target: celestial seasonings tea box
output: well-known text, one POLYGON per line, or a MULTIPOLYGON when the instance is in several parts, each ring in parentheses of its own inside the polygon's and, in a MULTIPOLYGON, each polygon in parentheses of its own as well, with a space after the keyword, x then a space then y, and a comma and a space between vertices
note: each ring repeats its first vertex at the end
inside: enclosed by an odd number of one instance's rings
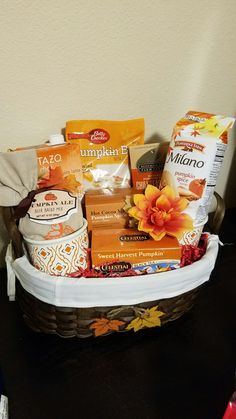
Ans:
POLYGON ((130 269, 133 269, 140 273, 151 273, 175 269, 179 267, 181 255, 181 247, 175 237, 165 236, 161 241, 156 241, 150 238, 148 234, 139 231, 134 229, 93 229, 92 234, 91 254, 92 262, 92 266, 103 272, 124 272, 130 269))

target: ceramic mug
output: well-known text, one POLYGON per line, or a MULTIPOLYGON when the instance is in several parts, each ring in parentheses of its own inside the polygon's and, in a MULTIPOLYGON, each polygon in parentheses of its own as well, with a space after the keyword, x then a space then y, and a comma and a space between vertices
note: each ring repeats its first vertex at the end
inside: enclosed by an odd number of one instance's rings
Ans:
POLYGON ((83 225, 80 229, 73 233, 58 239, 37 241, 24 237, 24 242, 26 246, 32 265, 39 270, 47 273, 51 275, 59 275, 61 276, 75 272, 80 268, 85 269, 87 268, 87 250, 89 241, 88 240, 87 222, 84 218, 83 225))
POLYGON ((204 226, 207 222, 208 220, 208 216, 204 221, 198 224, 193 225, 193 229, 183 234, 182 238, 179 241, 181 245, 192 245, 197 246, 199 242, 203 229, 204 226))

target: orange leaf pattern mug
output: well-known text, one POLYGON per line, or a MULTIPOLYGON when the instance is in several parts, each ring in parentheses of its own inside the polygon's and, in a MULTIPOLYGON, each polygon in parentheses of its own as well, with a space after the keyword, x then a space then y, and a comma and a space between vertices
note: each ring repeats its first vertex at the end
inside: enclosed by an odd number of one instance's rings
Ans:
POLYGON ((29 256, 31 262, 35 268, 51 275, 58 275, 62 276, 71 273, 75 272, 81 268, 86 270, 87 264, 87 253, 88 243, 87 222, 84 218, 84 222, 82 228, 73 233, 59 239, 38 241, 26 238, 24 240, 29 256))

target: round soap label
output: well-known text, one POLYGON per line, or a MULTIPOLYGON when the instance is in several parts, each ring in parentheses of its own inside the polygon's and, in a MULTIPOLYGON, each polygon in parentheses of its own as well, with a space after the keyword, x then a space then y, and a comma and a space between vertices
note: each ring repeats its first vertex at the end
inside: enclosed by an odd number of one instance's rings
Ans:
POLYGON ((52 189, 36 194, 32 203, 27 213, 28 213, 30 220, 42 224, 52 224, 67 221, 73 213, 77 213, 77 197, 73 196, 70 192, 56 189, 52 189))

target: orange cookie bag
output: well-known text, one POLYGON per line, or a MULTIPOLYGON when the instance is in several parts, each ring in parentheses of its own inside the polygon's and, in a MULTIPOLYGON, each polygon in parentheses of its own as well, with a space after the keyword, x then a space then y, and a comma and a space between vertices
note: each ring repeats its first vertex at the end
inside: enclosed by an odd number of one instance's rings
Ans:
POLYGON ((66 126, 66 139, 70 144, 80 144, 80 152, 83 170, 84 182, 85 189, 115 188, 126 187, 130 187, 130 174, 128 158, 128 147, 132 145, 140 145, 144 143, 144 119, 141 118, 132 120, 122 121, 96 120, 77 120, 67 121, 66 126))

